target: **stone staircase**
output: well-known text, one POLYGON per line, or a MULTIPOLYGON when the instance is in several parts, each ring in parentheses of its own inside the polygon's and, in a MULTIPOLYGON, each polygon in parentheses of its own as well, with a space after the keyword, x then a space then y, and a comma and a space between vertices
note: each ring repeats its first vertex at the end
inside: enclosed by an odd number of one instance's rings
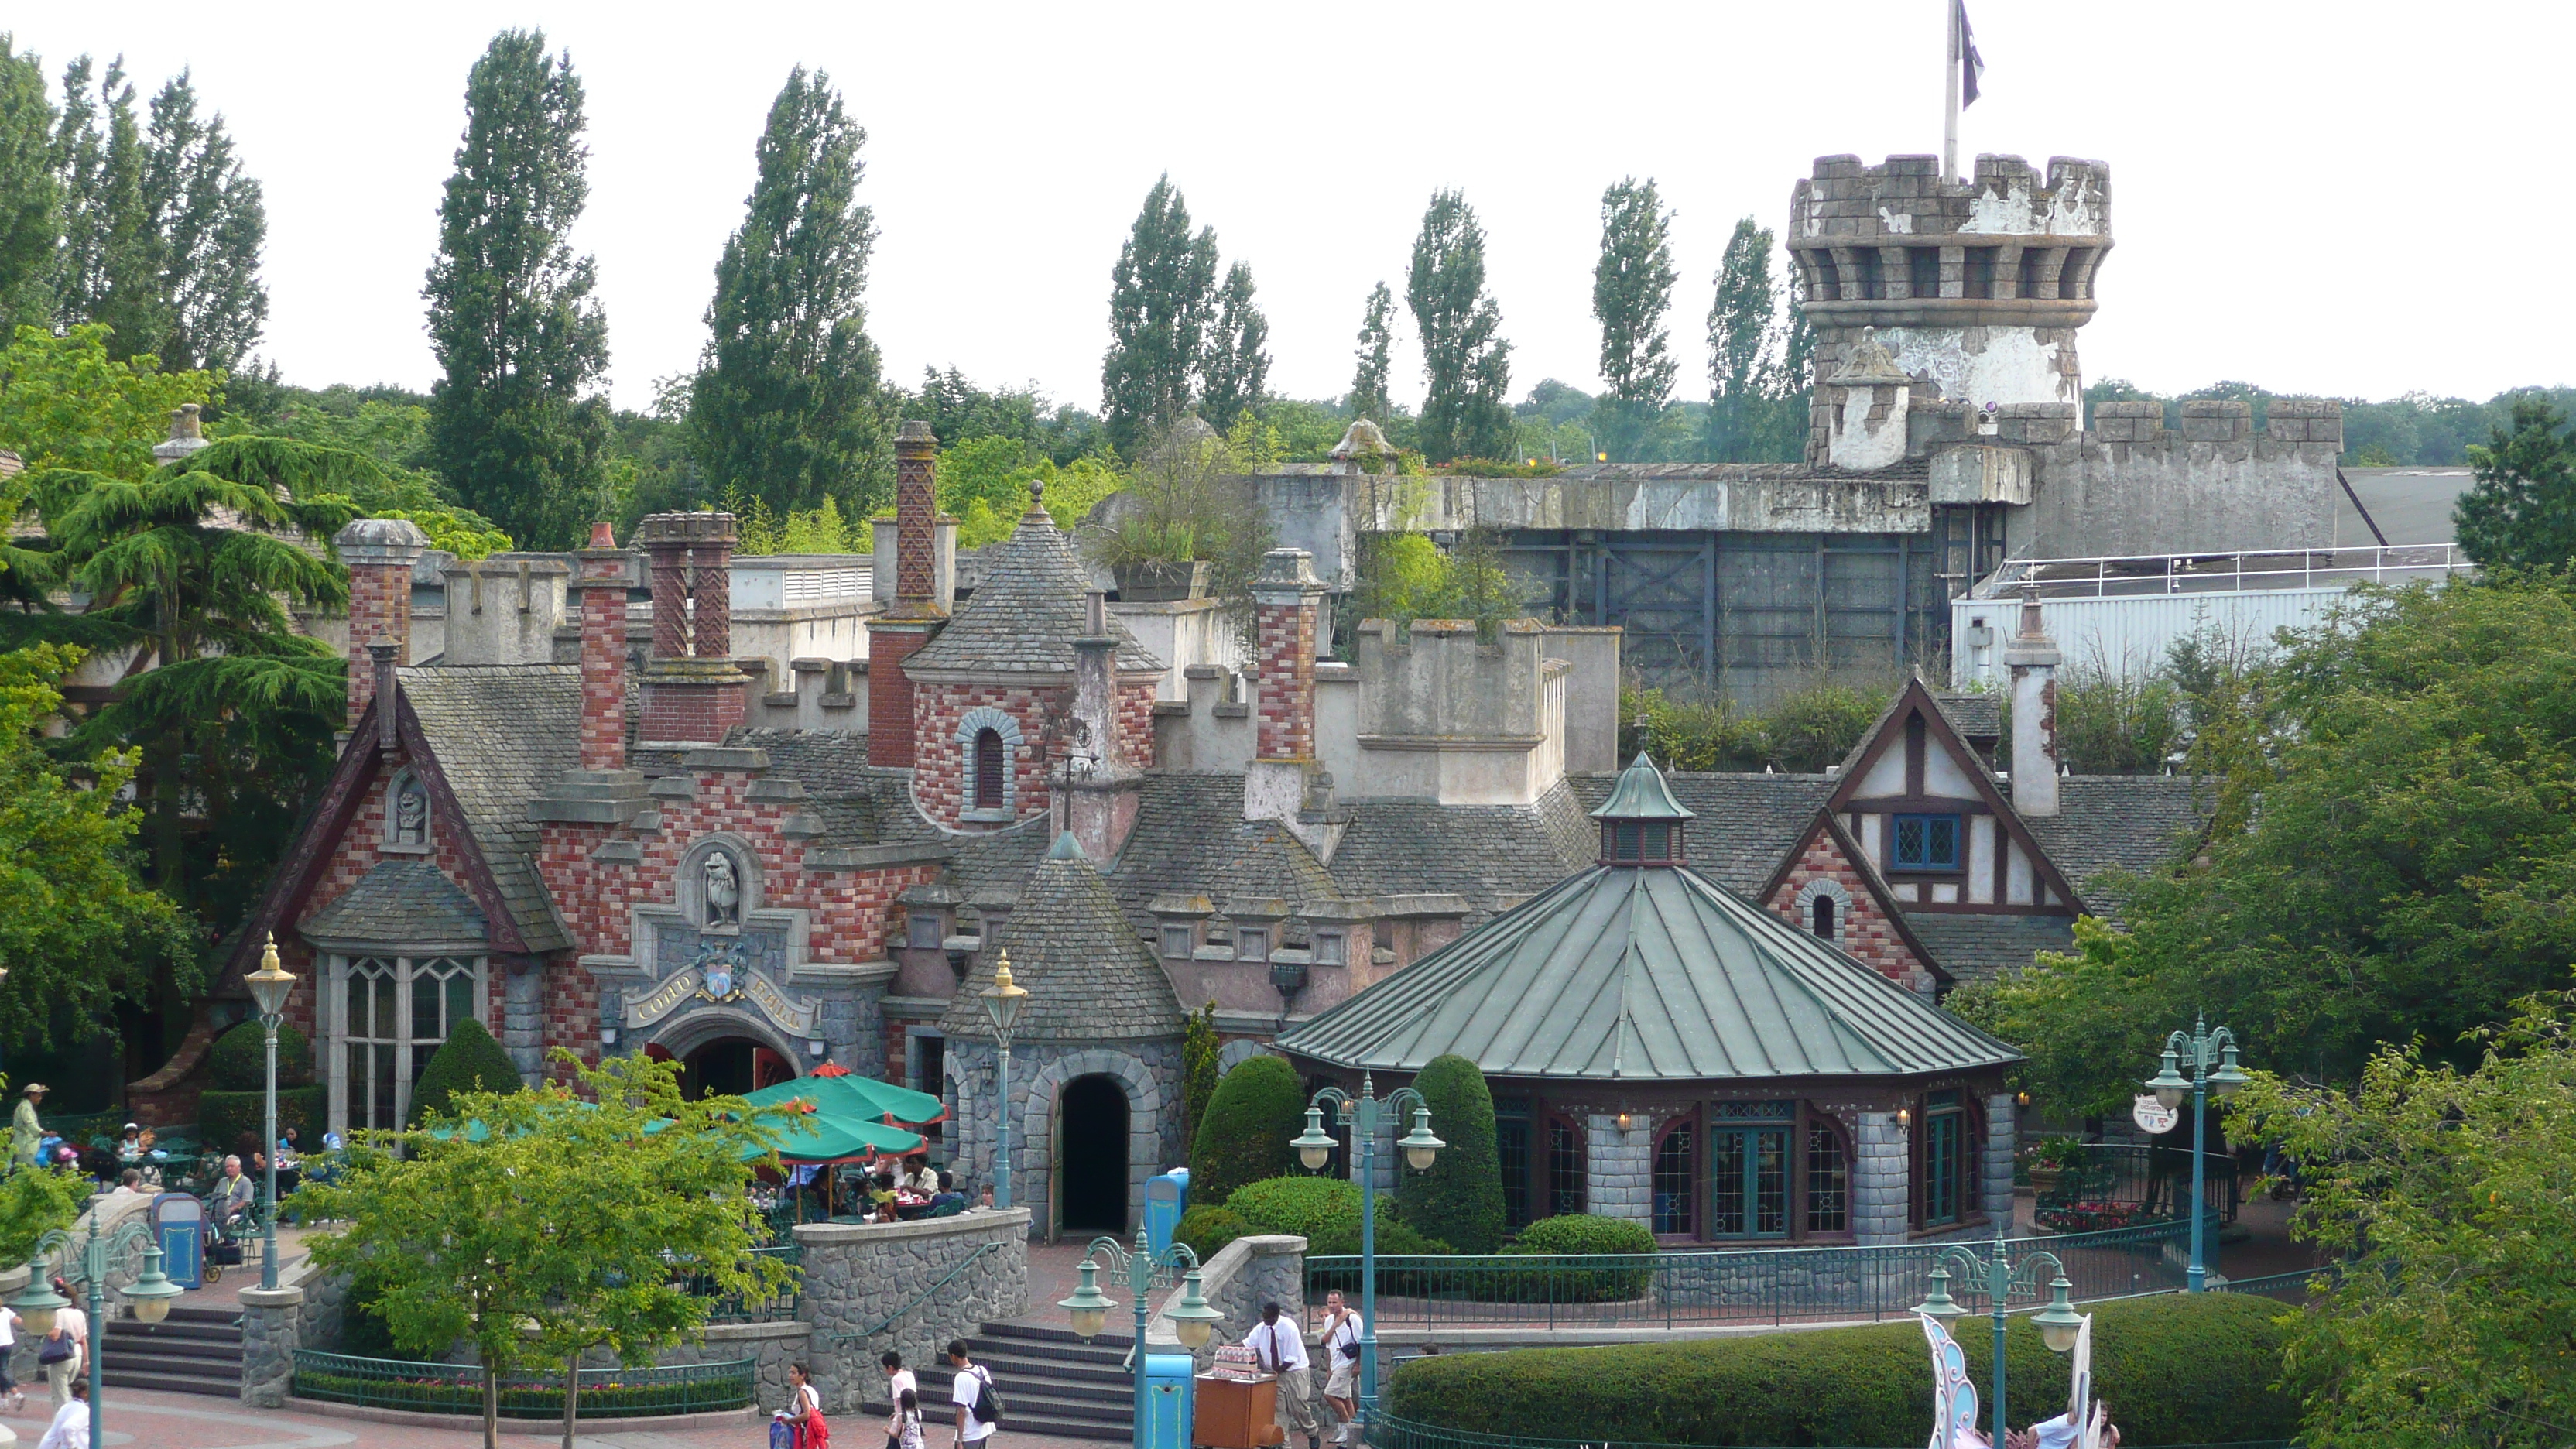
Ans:
POLYGON ((109 1318, 101 1337, 101 1374, 105 1386, 138 1388, 239 1399, 243 1356, 239 1309, 174 1305, 163 1323, 146 1325, 129 1318, 109 1318))
MULTIPOLYGON (((1006 1408, 1000 1427, 1004 1434, 1126 1443, 1132 1439, 1133 1372, 1125 1364, 1130 1338, 1104 1335, 1086 1342, 1064 1329, 987 1322, 968 1342, 974 1362, 989 1371, 1006 1408)), ((944 1362, 912 1366, 921 1384, 920 1402, 924 1425, 933 1443, 945 1442, 938 1431, 955 1422, 949 1392, 955 1371, 944 1362)), ((861 1413, 873 1420, 858 1437, 873 1443, 873 1429, 890 1414, 882 1371, 869 1364, 874 1381, 863 1400, 861 1413)))

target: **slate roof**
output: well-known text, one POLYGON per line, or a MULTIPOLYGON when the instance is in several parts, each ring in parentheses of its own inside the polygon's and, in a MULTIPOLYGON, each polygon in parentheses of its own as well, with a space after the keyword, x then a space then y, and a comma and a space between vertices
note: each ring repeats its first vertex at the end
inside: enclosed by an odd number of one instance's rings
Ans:
MULTIPOLYGON (((1068 536, 1041 510, 1033 507, 1022 519, 1007 542, 991 553, 988 567, 969 599, 930 641, 904 661, 908 669, 1070 676, 1076 665, 1072 640, 1088 635, 1084 596, 1091 585, 1068 536)), ((1119 639, 1117 666, 1120 670, 1161 670, 1166 666, 1142 647, 1113 615, 1108 620, 1110 632, 1119 639)))
POLYGON ((501 896, 530 953, 543 953, 575 945, 534 867, 542 830, 527 818, 527 804, 578 762, 580 689, 577 665, 509 665, 476 667, 417 667, 398 670, 399 684, 474 835, 501 896))
POLYGON ((2035 951, 2065 952, 2072 948, 2072 918, 2063 916, 1905 911, 1904 922, 1944 969, 1961 983, 1989 980, 2005 972, 2031 965, 2035 951))
MULTIPOLYGON (((1146 906, 1159 894, 1204 894, 1222 911, 1227 897, 1277 898, 1287 901, 1293 914, 1307 905, 1341 901, 1348 893, 1303 844, 1276 822, 1242 822, 1243 776, 1222 774, 1154 773, 1142 782, 1136 823, 1107 876, 1131 921, 1141 929, 1153 923, 1146 906)), ((1412 889, 1384 884, 1379 890, 1412 889)))
POLYGON ((1281 1036, 1280 1049, 1340 1066, 1412 1071, 1444 1052, 1465 1055, 1494 1076, 1627 1081, 1747 1081, 1804 1076, 1910 1076, 2001 1065, 2020 1059, 2012 1049, 1816 939, 1686 868, 1595 866, 1281 1036))
POLYGON ((2116 909, 2116 897, 2093 879, 2108 869, 2144 874, 2171 863, 2206 824, 2206 814, 2195 801, 2194 781, 2184 776, 2070 776, 2059 779, 2060 813, 2052 817, 2023 817, 2034 836, 2088 903, 2101 911, 2116 909))
MULTIPOLYGON (((1685 826, 1687 855, 1693 869, 1748 898, 1760 891, 1835 787, 1836 779, 1825 775, 1667 772, 1664 780, 1675 799, 1699 817, 1685 826)), ((1585 808, 1596 808, 1611 795, 1617 776, 1609 774, 1570 776, 1568 783, 1585 808)), ((1588 843, 1582 857, 1589 861, 1596 852, 1588 843)))
MULTIPOLYGON (((1454 893, 1467 899, 1471 924, 1549 889, 1569 874, 1593 863, 1599 854, 1598 824, 1585 817, 1585 801, 1562 781, 1532 806, 1444 806, 1428 800, 1373 800, 1346 802, 1353 815, 1328 870, 1345 895, 1357 897, 1404 893, 1454 893)), ((1602 776, 1604 797, 1613 777, 1602 776)))
POLYGON ((2003 722, 2003 702, 2001 694, 1970 691, 1932 693, 1936 704, 1958 734, 1970 741, 2000 739, 2003 722))
POLYGON ((1014 1032, 1014 1040, 1082 1042, 1176 1038, 1184 1031, 1184 1017, 1169 980, 1158 961, 1142 945, 1107 883, 1067 833, 1060 835, 1030 875, 1014 910, 993 935, 1000 952, 979 952, 975 966, 951 998, 940 1025, 947 1035, 989 1039, 992 1033, 979 993, 992 985, 999 954, 1008 954, 1015 982, 1032 993, 1014 1032))
POLYGON ((487 939, 486 918, 469 897, 429 860, 389 859, 378 862, 328 906, 304 919, 297 929, 308 937, 392 943, 472 942, 487 939))

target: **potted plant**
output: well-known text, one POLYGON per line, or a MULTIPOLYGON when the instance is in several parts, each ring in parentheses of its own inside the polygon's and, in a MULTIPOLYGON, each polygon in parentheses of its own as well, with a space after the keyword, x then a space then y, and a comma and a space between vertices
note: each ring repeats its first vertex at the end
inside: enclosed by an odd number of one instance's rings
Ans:
POLYGON ((2082 1143, 2074 1137, 2061 1135, 2042 1139, 2032 1150, 2029 1173, 2036 1200, 2046 1202, 2055 1196, 2066 1174, 2082 1165, 2082 1143))
POLYGON ((1196 556, 1196 529, 1186 519, 1158 519, 1147 515, 1118 531, 1110 566, 1123 602, 1171 602, 1206 597, 1210 562, 1196 556))

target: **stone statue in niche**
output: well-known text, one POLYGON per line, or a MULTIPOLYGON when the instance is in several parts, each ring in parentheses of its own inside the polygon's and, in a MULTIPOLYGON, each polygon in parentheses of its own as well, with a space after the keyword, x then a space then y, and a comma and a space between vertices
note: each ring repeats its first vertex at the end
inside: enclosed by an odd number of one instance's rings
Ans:
POLYGON ((722 850, 712 850, 703 861, 704 925, 708 927, 738 927, 741 923, 741 885, 738 869, 729 853, 722 850))
POLYGON ((396 788, 394 804, 393 838, 395 844, 405 846, 426 846, 428 803, 425 790, 418 780, 405 777, 396 788))

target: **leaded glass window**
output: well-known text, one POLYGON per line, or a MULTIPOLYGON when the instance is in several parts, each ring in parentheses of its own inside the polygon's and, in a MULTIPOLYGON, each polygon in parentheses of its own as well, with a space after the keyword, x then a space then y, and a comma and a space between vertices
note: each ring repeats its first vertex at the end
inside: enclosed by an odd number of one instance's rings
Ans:
POLYGON ((466 957, 336 956, 331 960, 342 994, 336 1041, 331 1044, 334 1083, 346 1127, 397 1130, 408 1117, 411 1092, 435 1051, 460 1021, 479 1018, 484 960, 466 957))

